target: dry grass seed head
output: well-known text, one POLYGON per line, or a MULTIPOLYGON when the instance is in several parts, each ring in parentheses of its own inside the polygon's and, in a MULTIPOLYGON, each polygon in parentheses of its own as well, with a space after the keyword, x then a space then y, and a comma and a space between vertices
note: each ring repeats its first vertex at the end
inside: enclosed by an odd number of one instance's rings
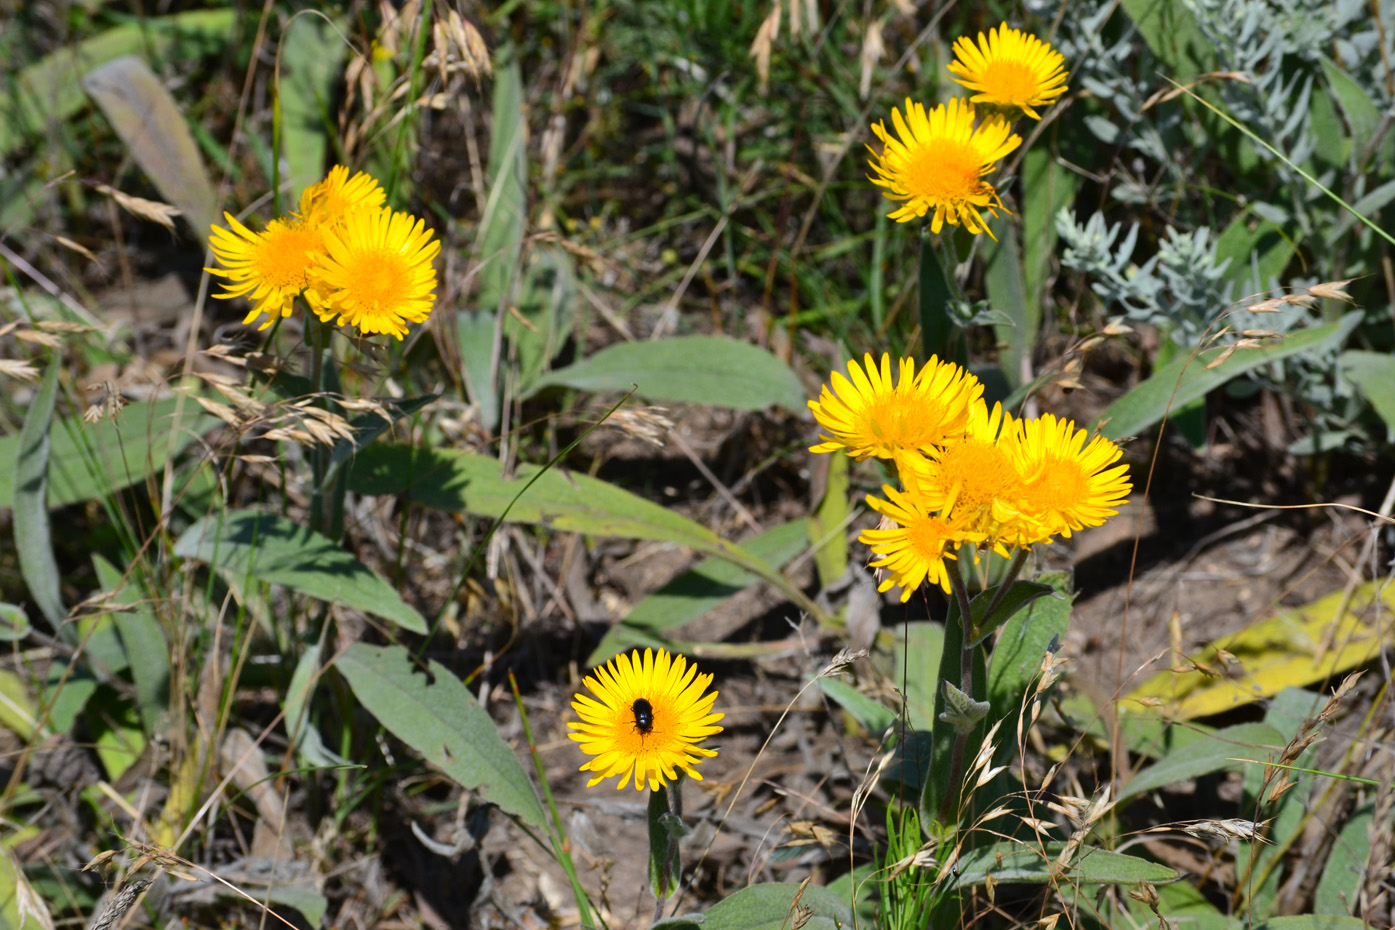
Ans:
POLYGON ((39 378, 39 373, 32 363, 26 360, 0 359, 0 376, 31 382, 37 382, 39 378))
POLYGON ((98 192, 108 196, 120 206, 132 214, 159 224, 172 231, 174 230, 173 218, 182 215, 182 211, 168 204, 128 195, 105 184, 98 183, 94 186, 98 192))

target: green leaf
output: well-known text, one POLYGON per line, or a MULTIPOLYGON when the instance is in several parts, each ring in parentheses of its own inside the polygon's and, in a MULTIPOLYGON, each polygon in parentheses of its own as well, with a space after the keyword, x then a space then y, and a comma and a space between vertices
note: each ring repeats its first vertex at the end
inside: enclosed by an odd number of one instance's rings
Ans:
MULTIPOLYGON (((180 420, 174 420, 174 411, 181 397, 128 404, 116 424, 105 421, 90 425, 75 417, 57 421, 51 431, 48 501, 50 509, 103 497, 139 482, 166 464, 168 453, 181 451, 201 431, 217 421, 206 415, 190 397, 183 397, 180 420)), ((0 509, 12 506, 14 477, 10 469, 0 469, 0 509)), ((10 460, 19 453, 20 435, 0 437, 0 461, 10 460)))
POLYGON ((1151 50, 1165 66, 1162 70, 1171 78, 1184 82, 1198 75, 1216 70, 1216 53, 1212 44, 1203 33, 1183 0, 1123 0, 1122 5, 1151 50))
POLYGON ((546 830, 546 817, 533 787, 512 749, 500 736, 494 722, 472 694, 451 671, 433 660, 425 670, 416 664, 403 646, 382 647, 355 643, 334 664, 348 682, 356 698, 382 725, 457 783, 539 831, 546 830))
POLYGON ((1061 842, 1047 843, 1042 849, 1015 839, 972 850, 958 861, 955 888, 964 888, 982 885, 990 874, 996 883, 1043 884, 1047 883, 1120 884, 1147 882, 1159 884, 1178 880, 1181 876, 1169 867, 1143 859, 1107 850, 1087 847, 1076 851, 1063 869, 1056 866, 1055 861, 1065 846, 1061 842))
POLYGON ((527 217, 527 126, 521 70, 514 47, 505 43, 496 50, 490 141, 487 169, 490 190, 480 219, 477 250, 480 310, 476 314, 462 313, 457 322, 464 373, 472 398, 478 406, 481 425, 488 431, 498 426, 500 398, 495 360, 497 337, 502 333, 521 256, 527 217))
POLYGON ((1230 260, 1223 281, 1246 292, 1253 288, 1264 290, 1281 277, 1290 260, 1299 253, 1292 231, 1284 229, 1256 214, 1251 206, 1247 206, 1230 223, 1216 239, 1216 256, 1218 264, 1226 259, 1230 260))
POLYGON ((850 493, 850 456, 836 455, 818 457, 828 464, 822 499, 808 521, 809 540, 814 549, 815 564, 821 585, 826 588, 845 575, 848 566, 849 552, 847 526, 851 522, 850 493))
POLYGON ((517 394, 531 396, 541 376, 569 336, 574 322, 577 292, 573 259, 565 250, 551 246, 531 248, 523 267, 516 300, 504 318, 503 330, 505 337, 512 345, 517 367, 517 394))
POLYGON ((313 724, 310 719, 309 708, 317 681, 316 676, 320 669, 321 646, 317 643, 307 648, 301 655, 286 691, 283 705, 286 731, 299 759, 307 765, 315 767, 335 767, 349 764, 346 760, 331 751, 325 746, 319 730, 313 724))
MULTIPOLYGON (((1265 803, 1264 813, 1270 820, 1267 830, 1268 844, 1239 844, 1236 857, 1237 874, 1250 877, 1240 892, 1239 904, 1248 912, 1271 915, 1275 910, 1285 858, 1313 815, 1308 807, 1314 776, 1311 772, 1291 771, 1286 775, 1294 784, 1274 804, 1265 803)), ((1323 695, 1301 688, 1289 687, 1275 694, 1266 708, 1264 722, 1276 731, 1273 752, 1275 756, 1296 738, 1305 720, 1311 719, 1322 707, 1326 699, 1323 695)), ((1265 768, 1261 765, 1246 765, 1243 782, 1247 802, 1253 805, 1252 799, 1266 802, 1259 794, 1265 778, 1265 768)), ((1317 746, 1311 745, 1291 763, 1301 769, 1316 765, 1317 746)), ((1266 755, 1253 754, 1241 757, 1265 762, 1266 755)))
POLYGON ((1050 572, 1039 577, 1048 583, 1058 596, 1033 601, 1025 611, 1018 612, 1004 625, 993 649, 987 681, 987 692, 993 719, 1016 718, 1023 698, 1040 671, 1042 663, 1053 640, 1062 641, 1070 621, 1073 597, 1070 591, 1070 575, 1063 572, 1050 572))
POLYGON ((874 735, 882 733, 896 721, 896 713, 879 702, 857 690, 851 683, 842 678, 823 677, 819 679, 819 685, 825 695, 845 709, 864 727, 874 735))
MULTIPOLYGON (((1360 158, 1375 133, 1380 120, 1380 109, 1367 95, 1362 86, 1326 56, 1321 56, 1320 63, 1328 83, 1340 107, 1351 137, 1353 157, 1360 158)), ((1357 164, 1356 169, 1360 170, 1366 166, 1357 164)))
POLYGON ((108 686, 100 688, 101 699, 89 702, 87 709, 88 727, 93 734, 95 750, 107 774, 107 780, 115 782, 145 753, 146 741, 137 709, 128 701, 120 700, 108 686))
POLYGON ((190 526, 175 544, 174 553, 181 558, 198 560, 224 571, 283 586, 309 596, 383 617, 410 631, 425 634, 428 625, 417 611, 402 601, 400 595, 353 556, 319 534, 277 515, 244 510, 211 515, 190 526))
POLYGON ((909 722, 913 729, 931 731, 935 717, 936 691, 945 643, 945 633, 943 624, 926 621, 916 621, 904 625, 893 631, 892 667, 883 670, 898 686, 904 695, 909 722))
POLYGON ((788 930, 795 925, 795 906, 809 909, 808 921, 802 925, 802 930, 845 930, 853 925, 850 903, 827 889, 813 884, 804 887, 791 883, 764 883, 748 886, 714 905, 708 910, 701 930, 788 930))
POLYGON ((1388 353, 1357 350, 1349 350, 1342 353, 1339 360, 1339 366, 1344 376, 1358 386, 1372 407, 1386 424, 1388 437, 1395 438, 1395 357, 1388 353))
POLYGON ((1119 790, 1116 799, 1120 801, 1206 774, 1239 765, 1234 759, 1262 759, 1268 749, 1281 749, 1286 740, 1270 725, 1259 723, 1245 723, 1227 727, 1180 747, 1138 773, 1119 790))
MULTIPOLYGON (((1058 237, 1054 219, 1061 208, 1072 202, 1078 185, 1076 175, 1065 168, 1055 153, 1054 146, 1033 145, 1022 160, 1021 205, 1023 267, 1022 273, 1028 305, 1038 308, 1029 320, 1035 319, 1035 327, 1039 327, 1044 307, 1047 280, 1051 272, 1058 237)), ((1021 340, 1022 345, 1030 347, 1035 345, 1037 329, 1032 327, 1028 337, 1021 340)), ((1022 381, 1019 358, 1019 369, 1008 373, 1010 384, 1017 385, 1022 381)))
POLYGON ((1307 352, 1322 352, 1339 345, 1361 320, 1362 313, 1354 310, 1335 322, 1291 333, 1275 344, 1261 348, 1238 350, 1217 367, 1208 370, 1205 366, 1219 358, 1224 349, 1219 347, 1200 352, 1188 363, 1188 357, 1181 357, 1155 371, 1153 375, 1110 405, 1101 416, 1101 431, 1106 437, 1117 440, 1136 435, 1161 420, 1167 412, 1203 396, 1236 377, 1264 365, 1307 352))
POLYGON ((301 15, 293 18, 281 35, 279 95, 282 155, 287 166, 282 180, 287 183, 287 202, 283 204, 283 212, 297 209, 302 190, 324 177, 328 143, 328 128, 334 125, 334 88, 342 72, 346 45, 336 24, 317 15, 301 15))
POLYGON ((945 680, 941 682, 943 688, 945 709, 938 714, 936 719, 949 725, 956 734, 968 736, 987 715, 990 708, 988 702, 975 700, 956 686, 950 681, 945 680))
POLYGON ((997 594, 998 586, 989 588, 974 597, 970 603, 971 614, 973 619, 972 628, 978 632, 972 644, 977 645, 987 639, 991 634, 1026 607, 1042 597, 1061 597, 1051 584, 1028 581, 1014 581, 994 607, 993 602, 997 594), (993 612, 991 616, 986 612, 993 605, 993 612))
POLYGON ((543 525, 555 531, 662 541, 682 545, 729 561, 772 585, 817 619, 825 615, 798 588, 765 561, 684 516, 591 476, 523 464, 512 478, 504 478, 498 459, 473 453, 380 443, 368 447, 357 458, 348 484, 351 490, 365 494, 404 494, 410 499, 432 508, 493 518, 506 517, 512 522, 543 525))
MULTIPOLYGON (((934 677, 935 687, 934 717, 931 727, 931 755, 929 775, 922 786, 920 814, 922 823, 929 830, 935 829, 929 825, 946 823, 941 816, 942 809, 948 813, 947 821, 955 822, 964 785, 951 783, 952 751, 957 739, 957 726, 965 723, 951 710, 949 689, 940 686, 945 683, 961 683, 962 642, 964 634, 955 599, 951 601, 951 606, 946 618, 943 649, 938 672, 934 677)), ((970 677, 967 690, 955 686, 956 691, 969 698, 986 693, 986 669, 984 651, 981 646, 970 646, 970 677)), ((986 728, 980 715, 979 723, 964 735, 970 752, 981 746, 986 728)))
POLYGON ((169 652, 162 627, 148 608, 143 605, 144 591, 139 581, 139 569, 133 570, 131 579, 123 584, 122 573, 100 555, 94 554, 92 558, 100 587, 105 592, 118 592, 113 601, 129 608, 112 615, 136 690, 136 703, 146 735, 153 735, 161 729, 163 716, 167 712, 170 694, 170 675, 169 652))
POLYGON ((923 232, 920 241, 918 312, 922 335, 922 346, 925 359, 937 355, 941 360, 962 362, 966 360, 958 327, 949 311, 949 305, 953 297, 953 292, 935 247, 935 239, 927 232, 923 232))
MULTIPOLYGON (((657 792, 651 790, 648 801, 647 815, 649 846, 649 878, 651 890, 657 898, 661 899, 677 890, 681 872, 681 860, 677 841, 688 832, 686 825, 669 810, 669 787, 662 784, 657 792)), ((680 781, 674 785, 674 790, 681 790, 681 772, 680 781)))
POLYGON ((655 341, 616 343, 573 365, 549 373, 536 382, 535 387, 564 386, 587 391, 627 391, 638 385, 637 395, 651 401, 698 403, 744 410, 761 410, 777 403, 792 411, 804 409, 807 398, 804 387, 792 370, 774 355, 749 343, 716 336, 687 336, 655 341))
MULTIPOLYGON (((1374 799, 1369 799, 1357 807, 1343 822, 1325 865, 1314 896, 1313 909, 1317 914, 1348 916, 1358 902, 1358 894, 1364 883, 1367 865, 1371 850, 1371 826, 1374 822, 1374 799)), ((1388 823, 1381 827, 1388 834, 1390 827, 1388 823)))
POLYGON ((32 627, 24 610, 19 606, 5 602, 0 602, 0 642, 7 643, 17 643, 27 637, 32 631, 32 627))
POLYGON ((985 247, 984 266, 984 283, 990 304, 997 311, 1006 314, 1009 322, 994 326, 996 339, 1001 346, 1000 365, 1009 384, 1015 388, 1027 379, 1023 376, 1029 371, 1030 358, 1040 326, 1042 310, 1038 300, 1027 292, 1016 227, 1012 222, 1002 225, 995 243, 991 239, 985 247))
POLYGON ((87 103, 80 84, 82 74, 123 54, 147 54, 153 59, 168 59, 185 65, 209 53, 229 46, 238 37, 241 14, 236 8, 184 12, 162 17, 142 17, 139 21, 116 27, 74 45, 67 45, 22 70, 6 93, 11 97, 0 121, 0 156, 4 156, 28 138, 40 135, 50 121, 66 119, 78 113, 87 103))
MULTIPOLYGON (((760 580, 756 575, 725 559, 711 558, 701 562, 640 601, 623 621, 609 629, 587 661, 588 667, 594 667, 635 646, 652 646, 663 641, 662 634, 692 621, 715 609, 760 580)), ((800 519, 768 530, 743 542, 742 547, 747 553, 778 570, 806 549, 808 520, 800 519)))
POLYGON ((130 55, 117 58, 87 73, 82 79, 82 87, 104 113, 136 163, 164 198, 181 211, 197 237, 206 237, 216 218, 217 197, 199 151, 182 113, 162 81, 140 57, 130 55))
POLYGON ((50 452, 50 431, 62 361, 60 356, 50 354, 42 383, 26 415, 13 460, 13 533, 21 573, 32 599, 54 631, 66 636, 72 632, 62 627, 67 611, 62 602, 59 571, 53 552, 47 500, 48 496, 50 452))

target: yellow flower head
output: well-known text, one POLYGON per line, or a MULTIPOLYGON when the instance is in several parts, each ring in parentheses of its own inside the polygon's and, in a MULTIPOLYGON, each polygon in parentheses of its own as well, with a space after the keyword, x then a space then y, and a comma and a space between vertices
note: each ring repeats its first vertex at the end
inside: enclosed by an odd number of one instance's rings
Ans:
POLYGON ((914 359, 904 358, 899 361, 899 376, 893 386, 890 356, 884 353, 878 367, 869 352, 861 368, 855 360, 848 363, 848 378, 836 371, 831 374, 832 390, 824 384, 819 400, 807 402, 816 419, 827 432, 811 452, 831 452, 843 449, 860 460, 872 457, 891 459, 901 450, 927 451, 964 431, 970 406, 981 397, 984 388, 978 379, 953 363, 941 362, 935 356, 916 374, 914 359))
POLYGON ((1024 483, 1020 506, 1029 520, 1039 524, 1043 538, 1061 534, 1067 538, 1083 527, 1100 525, 1126 501, 1132 488, 1126 464, 1109 467, 1121 457, 1121 451, 1115 444, 1100 436, 1091 439, 1085 429, 1077 429, 1073 421, 1057 418, 1048 413, 1038 418, 1018 422, 1011 430, 1005 430, 1005 447, 1024 483))
POLYGON ((899 585, 903 604, 923 583, 937 584, 946 594, 951 590, 943 560, 958 558, 952 551, 965 541, 979 542, 984 538, 983 534, 966 531, 958 522, 945 519, 920 495, 899 491, 888 484, 882 488, 889 500, 885 501, 868 495, 866 499, 870 507, 884 517, 879 529, 864 531, 858 540, 870 546, 881 559, 869 564, 874 568, 888 570, 878 589, 882 592, 899 585))
POLYGON ((939 234, 945 222, 956 225, 962 224, 970 233, 988 232, 980 209, 995 217, 997 208, 1005 210, 993 186, 984 180, 1000 160, 1020 145, 1021 139, 1004 120, 992 120, 974 129, 975 107, 956 98, 929 111, 907 98, 905 118, 895 107, 891 116, 899 140, 888 133, 881 121, 871 127, 884 146, 880 156, 873 152, 870 164, 876 175, 868 178, 885 189, 886 198, 905 202, 888 216, 902 223, 933 212, 931 230, 939 234))
POLYGON ((1067 90, 1063 55, 1035 37, 1008 27, 1005 23, 986 35, 979 33, 976 46, 968 37, 960 37, 953 46, 957 58, 947 66, 957 82, 973 92, 972 102, 1008 118, 1024 113, 1034 119, 1041 119, 1033 107, 1050 105, 1067 90))
POLYGON ((981 534, 1000 554, 1007 555, 1005 546, 1021 544, 1017 541, 1032 534, 1035 528, 1026 519, 1020 506, 1025 484, 1012 459, 1001 446, 1000 437, 1011 434, 1014 419, 996 403, 990 412, 981 400, 971 407, 965 436, 925 456, 904 454, 897 457, 896 462, 902 483, 913 493, 923 495, 926 505, 965 530, 981 534))
POLYGON ((213 226, 210 247, 223 268, 210 268, 206 270, 227 280, 224 291, 213 296, 224 299, 245 296, 254 303, 244 320, 248 325, 264 313, 267 318, 259 328, 266 329, 280 316, 290 316, 294 298, 312 284, 312 274, 318 255, 324 245, 323 236, 318 229, 298 221, 272 220, 261 233, 251 231, 229 214, 224 213, 228 228, 213 226))
POLYGON ((707 738, 724 730, 716 724, 725 714, 711 712, 718 692, 704 693, 713 681, 712 674, 701 674, 682 656, 672 656, 665 650, 644 649, 642 659, 639 650, 616 657, 583 680, 586 687, 596 698, 577 693, 572 704, 581 722, 569 722, 570 738, 578 742, 583 753, 594 757, 581 766, 581 771, 593 772, 588 788, 618 774, 617 789, 623 789, 631 780, 638 791, 648 785, 652 791, 677 779, 677 769, 700 781, 702 777, 694 767, 703 759, 717 755, 717 750, 699 745, 707 738))
POLYGON ((370 210, 382 207, 385 201, 385 193, 374 178, 363 172, 356 173, 351 179, 347 166, 335 166, 325 179, 306 188, 300 198, 299 215, 306 224, 317 226, 342 226, 350 213, 360 210, 370 210))
POLYGON ((401 340, 407 332, 407 323, 423 322, 431 313, 435 299, 436 275, 432 262, 441 245, 418 218, 383 207, 348 212, 342 229, 325 229, 325 253, 317 270, 316 298, 309 301, 321 320, 354 325, 364 334, 389 333, 401 340))

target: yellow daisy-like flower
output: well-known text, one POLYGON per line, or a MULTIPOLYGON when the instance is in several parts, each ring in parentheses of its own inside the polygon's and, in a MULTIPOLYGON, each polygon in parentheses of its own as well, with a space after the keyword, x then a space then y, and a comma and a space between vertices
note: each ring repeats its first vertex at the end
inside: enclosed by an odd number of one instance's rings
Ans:
POLYGON ((1117 512, 1117 508, 1126 501, 1132 488, 1126 464, 1112 465, 1122 456, 1119 446, 1101 436, 1090 438, 1087 429, 1077 429, 1073 421, 1048 414, 1017 423, 1011 431, 1005 431, 1007 452, 1024 482, 1020 505, 1024 514, 1038 524, 1046 537, 1059 534, 1068 537, 1083 527, 1100 525, 1117 512))
POLYGON ((899 361, 899 376, 893 386, 890 355, 883 353, 879 368, 868 352, 861 367, 855 360, 848 363, 849 378, 836 371, 831 374, 832 389, 824 384, 819 400, 807 402, 818 423, 828 432, 810 451, 827 453, 843 449, 860 460, 870 457, 893 458, 897 452, 910 450, 926 452, 964 431, 970 406, 982 396, 983 384, 959 366, 934 357, 916 374, 914 359, 904 358, 899 361))
POLYGON ((223 268, 210 268, 206 270, 227 280, 224 292, 212 295, 225 300, 246 295, 254 306, 243 321, 248 325, 265 313, 267 318, 259 328, 266 329, 280 316, 290 316, 294 298, 312 284, 314 267, 319 253, 324 248, 324 237, 318 229, 297 221, 272 220, 261 233, 253 232, 229 214, 224 213, 228 228, 213 226, 209 245, 223 268))
POLYGON ((1041 119, 1034 107, 1052 104, 1067 90, 1063 56, 1038 38, 1010 28, 1004 22, 995 30, 977 36, 977 45, 967 37, 958 38, 954 47, 956 59, 947 66, 957 82, 973 92, 971 101, 1007 118, 1013 118, 1021 112, 1035 119, 1041 119))
POLYGON ((899 454, 896 461, 901 482, 913 493, 923 495, 927 507, 966 530, 981 534, 1001 555, 1007 555, 1005 545, 1020 545, 1019 540, 1033 535, 1037 528, 1022 512, 1023 478, 998 437, 1011 434, 1014 419, 996 403, 991 411, 980 400, 971 409, 964 437, 933 452, 928 456, 899 454))
POLYGON ((325 229, 325 253, 317 270, 318 301, 310 301, 320 320, 355 325, 363 334, 388 333, 401 340, 407 332, 407 323, 423 322, 431 313, 435 299, 436 275, 432 262, 441 244, 419 218, 385 208, 352 211, 346 215, 343 229, 325 229))
POLYGON ((303 222, 317 226, 341 226, 351 212, 381 208, 385 201, 385 193, 376 180, 364 172, 359 172, 350 177, 348 167, 336 165, 325 179, 306 188, 300 197, 299 214, 303 222))
POLYGON ((717 755, 717 750, 700 745, 703 740, 724 730, 716 724, 725 714, 711 712, 718 692, 704 693, 713 681, 712 674, 698 674, 683 655, 672 656, 665 650, 644 649, 642 659, 639 650, 616 657, 583 681, 595 698, 578 693, 571 704, 581 720, 567 724, 575 732, 568 734, 591 759, 580 770, 593 772, 588 788, 618 774, 617 789, 623 789, 631 780, 638 791, 648 785, 652 791, 676 779, 678 769, 700 781, 702 777, 695 767, 702 759, 717 755))
POLYGON ((1004 120, 991 120, 974 129, 975 107, 956 98, 929 111, 907 98, 905 118, 894 107, 892 117, 898 138, 890 136, 881 121, 871 127, 884 146, 880 157, 874 152, 870 163, 875 174, 868 179, 885 189, 886 198, 905 202, 888 216, 902 223, 934 211, 930 228, 938 234, 946 223, 963 226, 971 233, 988 232, 981 210, 995 217, 997 208, 1006 211, 993 186, 984 180, 1000 160, 1020 145, 1021 139, 1004 120))
POLYGON ((920 496, 899 491, 890 485, 883 485, 883 491, 890 500, 886 501, 867 495, 868 506, 885 517, 879 529, 864 531, 858 540, 870 546, 881 559, 870 563, 870 567, 887 570, 878 590, 883 592, 894 586, 901 587, 900 599, 904 604, 923 583, 937 584, 945 593, 951 592, 944 560, 957 558, 953 551, 961 543, 982 541, 983 534, 966 531, 958 522, 945 519, 920 496))

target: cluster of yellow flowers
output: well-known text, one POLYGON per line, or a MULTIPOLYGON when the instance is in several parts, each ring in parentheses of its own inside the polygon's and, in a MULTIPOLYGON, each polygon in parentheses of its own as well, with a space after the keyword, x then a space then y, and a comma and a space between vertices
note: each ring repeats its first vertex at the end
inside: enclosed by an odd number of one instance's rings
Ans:
POLYGON ((989 232, 982 212, 994 218, 1000 208, 1006 212, 994 186, 984 179, 995 170, 999 162, 1021 144, 1021 137, 1012 132, 1011 120, 1023 115, 1039 120, 1036 108, 1051 104, 1067 90, 1063 56, 1038 39, 1002 24, 974 42, 962 36, 954 46, 956 58, 948 67, 955 81, 974 92, 968 103, 956 98, 930 109, 907 98, 904 116, 893 107, 894 138, 880 121, 871 127, 884 146, 880 155, 872 151, 870 180, 885 189, 886 198, 903 202, 889 217, 901 223, 932 213, 931 230, 938 234, 946 223, 963 226, 971 233, 989 232))
POLYGON ((950 591, 945 563, 967 542, 1008 556, 1010 548, 1023 548, 1105 522, 1132 491, 1126 465, 1114 465, 1122 453, 1115 444, 1050 414, 1020 421, 996 404, 990 410, 982 399, 983 385, 958 365, 932 358, 918 373, 912 359, 901 359, 898 379, 893 384, 890 355, 883 355, 879 367, 869 353, 862 366, 850 361, 847 378, 836 371, 810 407, 825 433, 811 452, 845 451, 858 460, 874 457, 891 462, 902 487, 884 486, 886 501, 869 495, 868 504, 883 517, 882 526, 858 537, 881 559, 870 564, 886 571, 879 591, 899 585, 903 602, 926 581, 950 591))
POLYGON ((425 321, 434 307, 436 279, 433 261, 441 246, 420 218, 385 207, 385 193, 374 179, 362 171, 350 177, 348 167, 336 166, 325 179, 304 190, 297 213, 270 221, 262 231, 254 232, 225 212, 228 228, 213 226, 210 246, 223 268, 206 269, 227 280, 218 298, 248 297, 254 305, 244 324, 266 315, 262 330, 278 318, 291 316, 295 297, 302 296, 321 321, 353 325, 363 334, 388 333, 402 340, 409 324, 425 321))

